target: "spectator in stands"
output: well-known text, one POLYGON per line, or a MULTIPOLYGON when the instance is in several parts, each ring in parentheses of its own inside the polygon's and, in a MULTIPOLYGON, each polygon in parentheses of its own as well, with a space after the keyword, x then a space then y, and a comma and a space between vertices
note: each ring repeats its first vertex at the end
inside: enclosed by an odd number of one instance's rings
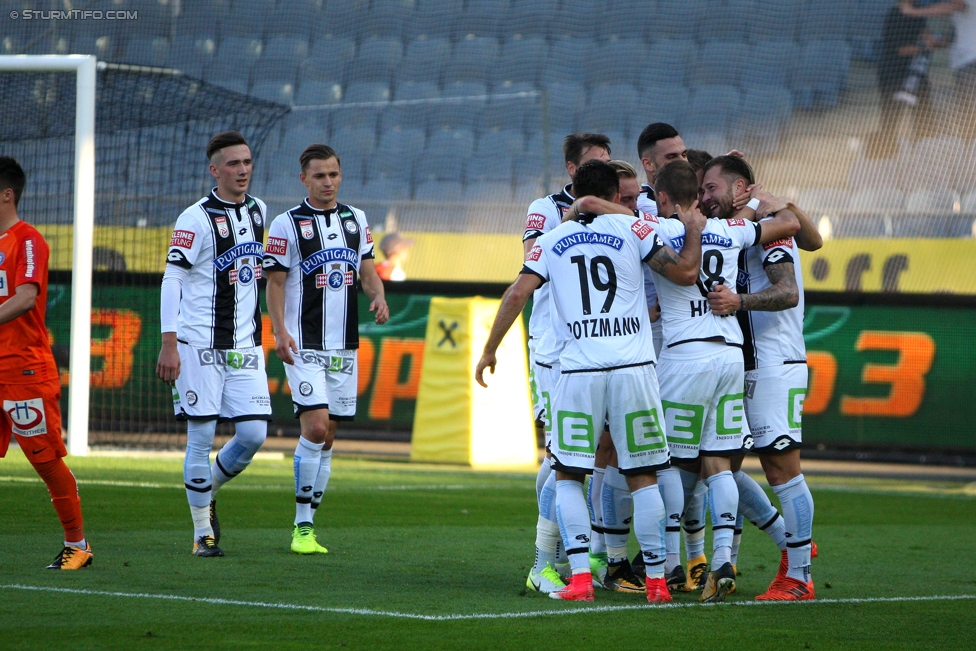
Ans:
MULTIPOLYGON (((868 139, 867 156, 873 158, 889 158, 897 153, 898 129, 902 108, 913 104, 897 100, 896 96, 903 91, 907 79, 912 75, 913 60, 919 55, 923 55, 933 48, 946 44, 926 30, 926 19, 915 14, 924 0, 900 0, 891 7, 886 15, 882 35, 878 67, 878 81, 880 96, 880 115, 879 130, 868 139)), ((933 135, 933 114, 928 81, 925 74, 921 74, 913 91, 900 96, 916 98, 914 106, 914 118, 911 137, 913 141, 923 137, 933 135)))
POLYGON ((907 15, 920 18, 951 15, 955 34, 954 40, 950 49, 950 65, 955 74, 957 103, 956 110, 959 117, 959 135, 966 140, 972 140, 976 135, 976 2, 972 0, 952 0, 921 6, 918 2, 906 10, 907 15))
POLYGON ((383 281, 402 281, 406 279, 406 274, 402 266, 408 258, 410 248, 413 243, 413 239, 405 238, 398 233, 394 232, 385 235, 380 243, 380 248, 386 258, 376 265, 376 272, 383 281))

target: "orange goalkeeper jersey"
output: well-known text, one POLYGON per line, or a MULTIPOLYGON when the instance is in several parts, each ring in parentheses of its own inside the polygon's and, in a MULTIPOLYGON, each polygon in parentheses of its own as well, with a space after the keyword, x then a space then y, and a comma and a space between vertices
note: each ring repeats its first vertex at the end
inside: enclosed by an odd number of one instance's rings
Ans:
POLYGON ((58 372, 49 342, 45 322, 48 287, 48 270, 49 248, 42 236, 34 227, 20 220, 0 235, 0 306, 16 295, 17 287, 29 283, 35 283, 39 289, 34 307, 25 314, 0 325, 0 384, 31 384, 50 380, 58 377, 58 372))

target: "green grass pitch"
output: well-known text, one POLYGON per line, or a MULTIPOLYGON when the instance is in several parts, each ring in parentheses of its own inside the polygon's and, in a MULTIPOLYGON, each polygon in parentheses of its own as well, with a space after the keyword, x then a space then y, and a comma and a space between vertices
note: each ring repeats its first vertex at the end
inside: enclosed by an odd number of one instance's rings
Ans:
POLYGON ((89 539, 95 552, 94 565, 82 571, 57 573, 43 570, 60 548, 61 532, 44 487, 16 449, 0 465, 0 649, 198 649, 558 649, 651 648, 700 649, 973 649, 976 643, 976 494, 962 485, 809 478, 816 502, 814 537, 821 552, 813 564, 818 603, 757 605, 752 598, 766 588, 778 564, 779 552, 765 536, 749 526, 743 535, 738 591, 723 605, 701 607, 691 595, 675 595, 674 607, 649 607, 641 596, 599 592, 593 605, 564 604, 525 590, 525 577, 532 560, 535 518, 534 476, 493 474, 402 463, 336 459, 328 492, 316 522, 320 541, 330 549, 329 555, 303 557, 288 551, 294 502, 291 460, 260 460, 220 492, 219 507, 226 558, 203 559, 190 556, 191 530, 178 459, 68 458, 80 484, 89 539))

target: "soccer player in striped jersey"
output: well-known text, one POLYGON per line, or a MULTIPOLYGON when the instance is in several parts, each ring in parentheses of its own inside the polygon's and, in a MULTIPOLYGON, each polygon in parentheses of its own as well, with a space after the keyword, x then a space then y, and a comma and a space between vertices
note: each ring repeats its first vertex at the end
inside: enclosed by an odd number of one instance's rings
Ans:
MULTIPOLYGON (((802 409, 808 378, 803 330, 803 286, 799 249, 816 250, 823 244, 817 229, 801 210, 787 200, 760 192, 757 217, 788 209, 798 217, 801 227, 796 236, 745 249, 740 256, 737 295, 724 285, 715 286, 709 296, 710 309, 718 315, 736 314, 743 332, 746 388, 745 407, 753 441, 750 449, 758 454, 770 486, 780 499, 783 515, 778 514, 760 487, 740 469, 742 458, 734 459, 732 468, 740 494, 739 512, 770 535, 781 549, 780 569, 765 593, 757 596, 757 600, 789 601, 814 599, 815 592, 810 573, 814 504, 800 467, 802 409)), ((709 164, 704 189, 706 206, 714 216, 730 215, 735 211, 731 181, 750 182, 734 171, 742 166, 723 157, 709 164)))
POLYGON ((171 240, 161 290, 161 329, 163 342, 157 365, 157 377, 174 386, 174 406, 177 416, 187 420, 187 444, 184 468, 184 480, 194 528, 193 555, 207 557, 222 556, 219 521, 216 516, 216 494, 220 487, 245 469, 266 438, 267 421, 271 420, 271 407, 261 339, 261 318, 258 281, 261 277, 262 245, 266 215, 265 203, 247 193, 253 167, 250 149, 241 133, 230 131, 213 136, 206 152, 217 187, 179 216, 171 240), (218 420, 235 423, 235 434, 222 448, 211 466, 209 459, 218 420))
POLYGON ((294 458, 296 513, 292 534, 291 551, 301 554, 328 553, 313 534, 314 515, 322 500, 330 476, 332 447, 339 420, 353 420, 357 403, 359 328, 357 279, 361 281, 378 325, 389 319, 383 284, 375 269, 373 239, 363 211, 337 201, 342 176, 339 155, 329 146, 313 143, 300 154, 301 180, 308 190, 307 198, 299 205, 276 217, 270 227, 264 266, 267 277, 267 303, 274 331, 277 355, 284 363, 301 432, 294 458))
MULTIPOLYGON (((533 390, 533 409, 537 429, 544 437, 548 451, 551 422, 546 406, 550 401, 559 369, 558 358, 562 343, 551 336, 544 337, 549 328, 550 319, 549 288, 544 284, 533 294, 533 305, 529 325, 529 356, 530 378, 533 390)), ((548 453, 537 475, 537 499, 539 506, 535 560, 525 584, 530 589, 546 593, 561 589, 565 585, 555 568, 559 537, 554 511, 555 479, 551 474, 550 459, 548 453)), ((561 191, 533 201, 528 208, 523 238, 524 255, 529 253, 538 237, 558 226, 575 199, 576 194, 571 181, 561 191)), ((601 134, 584 133, 568 135, 564 140, 563 150, 566 169, 571 179, 580 165, 590 160, 610 161, 610 139, 601 134)), ((595 484, 602 480, 602 475, 594 474, 590 489, 592 496, 601 492, 595 484)), ((601 538, 595 550, 598 554, 603 551, 601 538)), ((593 538, 599 537, 599 533, 594 533, 593 538)))

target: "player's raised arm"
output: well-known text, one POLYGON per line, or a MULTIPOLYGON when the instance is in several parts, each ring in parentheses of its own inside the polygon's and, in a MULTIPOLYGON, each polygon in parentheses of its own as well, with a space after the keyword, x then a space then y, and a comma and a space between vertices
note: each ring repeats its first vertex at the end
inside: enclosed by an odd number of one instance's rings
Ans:
POLYGON ((371 259, 365 259, 361 261, 360 274, 362 282, 363 291, 371 301, 369 309, 370 312, 375 312, 374 319, 376 324, 381 325, 387 322, 390 315, 389 308, 385 299, 385 291, 383 283, 377 274, 374 261, 371 259))
MULTIPOLYGON (((677 285, 690 286, 697 282, 701 265, 701 236, 707 220, 699 210, 697 201, 698 187, 697 174, 689 163, 682 160, 669 163, 658 170, 655 176, 655 190, 660 216, 675 215, 684 226, 684 242, 679 253, 669 246, 662 246, 647 260, 652 269, 677 285)), ((674 231, 676 224, 662 220, 660 227, 664 232, 674 231)))
POLYGON ((528 299, 532 294, 542 283, 543 279, 534 272, 523 270, 522 274, 506 291, 503 297, 484 348, 483 354, 477 365, 475 375, 476 380, 482 387, 487 387, 483 374, 487 367, 493 375, 496 362, 495 353, 505 335, 522 312, 528 299))

